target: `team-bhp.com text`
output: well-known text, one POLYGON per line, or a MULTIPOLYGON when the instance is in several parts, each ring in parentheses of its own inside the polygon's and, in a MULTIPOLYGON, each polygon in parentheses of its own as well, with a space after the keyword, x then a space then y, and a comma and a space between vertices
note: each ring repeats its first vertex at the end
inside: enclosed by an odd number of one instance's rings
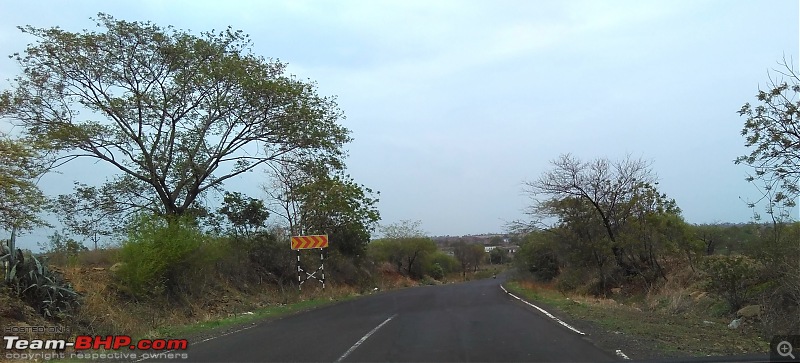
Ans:
POLYGON ((18 336, 3 336, 5 355, 5 359, 19 359, 23 360, 38 359, 48 360, 69 358, 82 359, 126 359, 149 358, 172 359, 188 359, 188 354, 172 352, 188 349, 188 341, 184 339, 140 339, 135 341, 129 336, 124 335, 92 336, 82 335, 76 337, 74 342, 69 342, 63 339, 37 340, 22 339, 18 336), (133 352, 118 352, 126 348, 130 350, 153 350, 162 351, 167 350, 167 352, 137 354, 133 352), (56 352, 40 352, 27 353, 8 352, 11 350, 43 350, 56 352), (75 352, 69 353, 59 352, 69 347, 73 348, 75 352), (113 351, 111 352, 85 352, 89 350, 100 350, 100 349, 113 351))

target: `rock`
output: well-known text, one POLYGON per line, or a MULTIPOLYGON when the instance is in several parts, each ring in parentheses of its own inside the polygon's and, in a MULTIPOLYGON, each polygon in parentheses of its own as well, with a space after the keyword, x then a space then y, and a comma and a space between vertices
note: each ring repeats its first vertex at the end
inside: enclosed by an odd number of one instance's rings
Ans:
POLYGON ((124 263, 123 262, 119 262, 117 263, 116 263, 109 268, 110 271, 115 272, 120 270, 124 265, 124 263))
POLYGON ((737 329, 741 324, 741 319, 734 319, 728 326, 728 328, 733 329, 737 329))
POLYGON ((761 313, 761 306, 759 305, 749 305, 744 307, 737 311, 737 316, 739 316, 745 318, 750 318, 759 316, 761 313))
POLYGON ((714 322, 705 320, 702 322, 706 325, 710 325, 715 324, 714 322))

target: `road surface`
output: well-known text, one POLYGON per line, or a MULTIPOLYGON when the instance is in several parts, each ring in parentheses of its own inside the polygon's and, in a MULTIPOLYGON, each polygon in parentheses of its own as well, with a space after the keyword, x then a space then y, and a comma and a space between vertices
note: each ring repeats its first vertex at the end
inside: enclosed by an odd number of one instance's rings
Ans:
POLYGON ((509 296, 499 288, 500 279, 489 279, 465 283, 413 288, 382 293, 317 309, 281 319, 261 323, 249 329, 196 344, 189 344, 189 361, 222 362, 491 362, 502 361, 525 362, 600 362, 621 360, 614 353, 601 350, 584 337, 559 324, 533 308, 509 296))

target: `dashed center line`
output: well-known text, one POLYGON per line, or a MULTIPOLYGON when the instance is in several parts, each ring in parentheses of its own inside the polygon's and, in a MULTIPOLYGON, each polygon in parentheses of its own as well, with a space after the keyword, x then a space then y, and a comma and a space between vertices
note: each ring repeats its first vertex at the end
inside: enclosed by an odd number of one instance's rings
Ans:
POLYGON ((383 326, 393 319, 398 314, 394 314, 388 318, 369 332, 365 335, 351 347, 340 357, 334 362, 338 362, 337 363, 342 361, 357 348, 372 335, 383 326))

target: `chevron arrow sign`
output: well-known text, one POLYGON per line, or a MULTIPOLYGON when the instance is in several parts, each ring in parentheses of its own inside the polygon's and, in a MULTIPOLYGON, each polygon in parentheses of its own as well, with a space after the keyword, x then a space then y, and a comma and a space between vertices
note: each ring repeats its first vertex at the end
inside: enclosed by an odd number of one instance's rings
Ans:
POLYGON ((291 249, 296 250, 304 249, 323 248, 328 248, 328 235, 310 235, 308 236, 295 236, 291 237, 291 249))

